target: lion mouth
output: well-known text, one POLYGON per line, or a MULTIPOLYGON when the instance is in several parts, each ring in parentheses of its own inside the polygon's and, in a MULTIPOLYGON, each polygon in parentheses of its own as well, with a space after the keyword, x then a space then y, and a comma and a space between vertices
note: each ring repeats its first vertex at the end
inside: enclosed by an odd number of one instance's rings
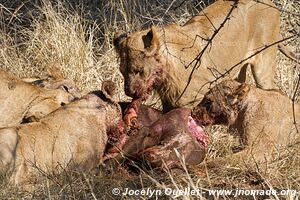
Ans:
POLYGON ((155 80, 149 79, 151 80, 147 81, 147 86, 144 90, 144 91, 137 92, 134 97, 134 99, 142 99, 140 100, 145 101, 151 97, 155 88, 158 87, 155 85, 157 85, 155 80))
POLYGON ((203 127, 209 127, 215 124, 215 120, 213 116, 212 116, 208 113, 207 113, 206 109, 196 109, 196 111, 194 107, 194 111, 193 109, 191 116, 195 119, 196 123, 201 125, 203 127))
POLYGON ((153 91, 154 89, 154 85, 153 84, 149 87, 148 87, 145 93, 144 98, 143 100, 147 100, 150 96, 152 96, 153 91))
POLYGON ((197 122, 191 115, 188 118, 188 128, 193 138, 200 144, 204 147, 207 148, 209 143, 208 137, 204 130, 204 127, 198 123, 197 122))
POLYGON ((162 72, 161 70, 157 70, 159 71, 154 72, 152 76, 150 76, 148 80, 145 82, 147 82, 145 90, 141 96, 141 98, 144 102, 146 100, 151 96, 152 96, 153 91, 159 87, 162 83, 163 81, 162 76, 162 72))

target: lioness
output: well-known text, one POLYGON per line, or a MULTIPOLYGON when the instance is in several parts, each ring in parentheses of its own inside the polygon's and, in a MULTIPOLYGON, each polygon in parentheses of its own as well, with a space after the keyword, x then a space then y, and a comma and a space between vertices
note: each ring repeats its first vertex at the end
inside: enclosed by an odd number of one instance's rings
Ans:
POLYGON ((43 88, 48 89, 61 89, 66 91, 76 98, 80 98, 81 96, 80 91, 77 87, 73 80, 64 77, 59 65, 56 63, 54 63, 49 65, 46 69, 48 73, 46 78, 40 79, 42 78, 22 78, 21 80, 32 84, 33 85, 43 88))
POLYGON ((103 91, 91 93, 56 110, 43 118, 38 122, 24 124, 14 127, 0 129, 0 170, 7 172, 12 171, 11 183, 16 184, 26 183, 31 180, 31 176, 41 173, 57 173, 69 169, 77 168, 87 170, 94 168, 98 165, 103 154, 110 131, 115 135, 117 131, 122 131, 121 110, 120 105, 111 99, 110 92, 105 90, 105 86, 103 91))
POLYGON ((64 80, 54 81, 52 83, 48 83, 48 89, 31 84, 17 78, 5 71, 0 69, 0 116, 1 114, 0 123, 0 128, 3 127, 14 126, 23 122, 30 120, 37 120, 55 110, 61 106, 70 102, 75 99, 74 93, 69 93, 69 91, 64 89, 60 89, 60 87, 65 87, 64 80), (50 90, 50 86, 52 87, 50 90))
MULTIPOLYGON (((232 80, 228 80, 220 83, 210 90, 204 97, 200 104, 195 107, 192 112, 193 117, 204 126, 210 126, 216 124, 222 124, 229 125, 231 129, 236 129, 240 140, 242 150, 234 155, 248 163, 265 163, 265 161, 271 161, 280 157, 282 152, 289 146, 297 143, 298 134, 296 133, 293 115, 292 102, 289 98, 278 91, 274 90, 266 91, 247 84, 242 84, 232 80)), ((299 131, 300 115, 300 104, 295 104, 295 117, 299 131)))
MULTIPOLYGON (((219 0, 206 8, 198 15, 189 20, 185 25, 179 26, 175 24, 162 27, 153 26, 149 29, 133 33, 129 36, 121 35, 115 38, 114 43, 117 51, 120 57, 120 70, 124 77, 125 81, 125 93, 134 98, 138 98, 147 99, 153 90, 156 90, 162 101, 164 111, 168 111, 176 107, 180 107, 184 106, 193 107, 200 101, 207 90, 207 87, 201 88, 205 83, 213 80, 222 73, 229 69, 236 64, 255 53, 258 50, 279 40, 280 39, 279 30, 280 23, 279 12, 270 0, 263 0, 259 2, 248 0, 229 1, 219 0), (224 21, 231 9, 236 6, 229 17, 229 18, 211 42, 209 40, 224 21), (189 85, 181 98, 179 98, 187 85, 189 78, 194 67, 196 67, 189 85), (199 61, 194 60, 208 43, 210 43, 199 61)), ((230 73, 231 77, 237 77, 242 82, 245 78, 245 71, 246 66, 250 65, 257 86, 266 89, 271 89, 275 88, 274 83, 276 46, 271 46, 260 53, 244 62, 230 73)))

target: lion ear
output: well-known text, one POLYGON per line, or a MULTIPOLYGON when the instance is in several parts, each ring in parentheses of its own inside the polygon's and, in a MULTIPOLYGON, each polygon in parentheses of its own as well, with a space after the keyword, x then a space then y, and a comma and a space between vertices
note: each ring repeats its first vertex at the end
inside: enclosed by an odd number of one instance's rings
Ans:
POLYGON ((119 51, 121 48, 121 43, 126 40, 128 36, 127 33, 119 31, 114 35, 113 42, 113 44, 116 50, 119 52, 119 51))
POLYGON ((159 45, 159 40, 158 33, 155 27, 153 26, 146 35, 142 36, 143 44, 144 42, 144 48, 146 51, 148 55, 152 55, 158 50, 160 43, 159 45))
POLYGON ((240 85, 235 91, 232 97, 231 105, 232 103, 232 105, 235 104, 245 98, 245 97, 248 93, 250 89, 250 86, 247 84, 244 83, 240 85))
POLYGON ((116 91, 116 86, 114 82, 109 80, 105 80, 107 81, 103 81, 101 90, 106 97, 107 98, 111 99, 114 95, 116 91))

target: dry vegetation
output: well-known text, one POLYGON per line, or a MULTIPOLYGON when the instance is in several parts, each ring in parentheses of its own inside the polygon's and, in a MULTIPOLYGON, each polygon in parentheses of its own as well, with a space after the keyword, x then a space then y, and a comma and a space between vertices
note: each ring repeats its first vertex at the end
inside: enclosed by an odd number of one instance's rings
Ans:
MULTIPOLYGON (((147 27, 153 24, 183 23, 212 1, 180 0, 168 0, 164 1, 152 0, 119 0, 87 0, 84 5, 78 4, 76 0, 69 2, 42 1, 1 0, 0 5, 0 67, 20 77, 47 77, 46 67, 54 63, 58 63, 66 77, 74 80, 84 93, 99 88, 103 80, 111 79, 118 84, 118 93, 117 99, 122 100, 127 99, 123 92, 123 81, 118 69, 118 61, 111 42, 115 32, 120 29, 129 32, 147 27)), ((193 167, 187 170, 162 173, 158 170, 149 170, 142 166, 138 166, 129 174, 122 171, 113 173, 101 171, 96 174, 86 174, 82 172, 66 172, 60 175, 42 178, 29 190, 30 192, 7 186, 7 175, 0 175, 0 199, 110 199, 126 199, 131 197, 114 196, 111 192, 113 188, 151 189, 178 188, 199 188, 205 191, 209 189, 234 189, 238 188, 247 189, 294 189, 300 192, 300 154, 298 146, 289 148, 286 154, 268 167, 268 174, 257 169, 246 169, 235 166, 221 166, 211 169, 193 167)), ((283 92, 292 97, 300 71, 299 65, 287 59, 279 53, 278 58, 278 66, 276 83, 283 92)), ((282 12, 282 35, 285 37, 300 30, 299 19, 300 2, 295 0, 274 0, 282 12)), ((227 155, 231 153, 231 148, 236 142, 235 138, 227 134, 226 127, 213 127, 210 135, 212 143, 208 158, 213 158, 227 155)), ((299 53, 300 42, 299 37, 287 43, 292 50, 299 53)), ((193 199, 189 197, 172 195, 158 197, 165 198, 193 199)), ((274 199, 292 199, 291 196, 275 196, 268 197, 274 199)), ((218 197, 205 196, 210 199, 218 199, 218 197)), ((138 196, 142 199, 149 199, 145 196, 138 196)), ((232 197, 223 196, 222 198, 231 199, 232 197)))

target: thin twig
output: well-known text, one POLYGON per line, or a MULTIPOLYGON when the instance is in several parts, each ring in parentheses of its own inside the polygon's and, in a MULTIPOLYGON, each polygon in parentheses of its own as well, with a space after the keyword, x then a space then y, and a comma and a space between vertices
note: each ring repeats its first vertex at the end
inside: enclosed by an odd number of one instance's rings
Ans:
POLYGON ((18 18, 17 15, 19 11, 25 4, 23 3, 19 6, 18 6, 12 14, 12 15, 8 23, 8 25, 9 25, 15 17, 17 19, 18 18))
POLYGON ((162 19, 151 17, 146 16, 139 13, 134 10, 132 12, 137 15, 144 19, 152 21, 163 22, 163 19, 162 19))
POLYGON ((264 46, 264 47, 259 50, 258 50, 246 58, 237 63, 231 67, 214 80, 210 82, 207 82, 211 84, 212 84, 216 82, 220 79, 224 77, 230 73, 231 71, 244 62, 248 60, 265 50, 273 46, 281 43, 287 40, 289 40, 295 37, 298 37, 298 34, 295 34, 290 36, 286 38, 284 38, 282 39, 272 43, 264 46))
POLYGON ((173 0, 170 4, 168 8, 166 10, 162 16, 163 19, 164 17, 169 11, 172 6, 175 2, 177 0, 173 0))
MULTIPOLYGON (((213 81, 207 82, 201 86, 201 89, 197 91, 199 92, 208 84, 210 84, 210 86, 222 78, 223 78, 227 75, 229 75, 231 71, 244 62, 248 60, 265 50, 273 46, 283 42, 287 40, 289 40, 295 37, 299 37, 298 33, 293 35, 282 39, 268 45, 266 45, 262 48, 259 50, 258 50, 246 58, 237 63, 231 67, 223 73, 219 73, 221 74, 217 77, 215 75, 215 79, 213 81)), ((190 82, 190 79, 189 80, 190 82)), ((189 82, 188 83, 189 85, 189 82)))
POLYGON ((186 1, 187 0, 183 0, 178 6, 174 7, 174 10, 176 10, 182 6, 186 1))
POLYGON ((189 76, 188 81, 184 89, 176 101, 176 103, 178 102, 181 97, 182 97, 190 83, 194 72, 198 67, 198 63, 200 66, 202 55, 203 57, 204 53, 209 46, 212 42, 213 40, 220 31, 224 26, 227 21, 229 20, 232 13, 235 8, 237 8, 237 3, 238 5, 239 0, 235 0, 233 4, 231 9, 229 11, 224 20, 220 25, 214 32, 210 39, 207 40, 207 43, 201 51, 197 56, 197 57, 190 62, 186 67, 187 68, 190 66, 195 62, 195 63, 189 76))
POLYGON ((296 87, 292 98, 292 102, 293 118, 293 122, 295 126, 297 134, 298 132, 299 134, 298 126, 297 128, 297 123, 295 113, 295 103, 299 87, 300 83, 300 75, 299 73, 297 82, 296 87))

